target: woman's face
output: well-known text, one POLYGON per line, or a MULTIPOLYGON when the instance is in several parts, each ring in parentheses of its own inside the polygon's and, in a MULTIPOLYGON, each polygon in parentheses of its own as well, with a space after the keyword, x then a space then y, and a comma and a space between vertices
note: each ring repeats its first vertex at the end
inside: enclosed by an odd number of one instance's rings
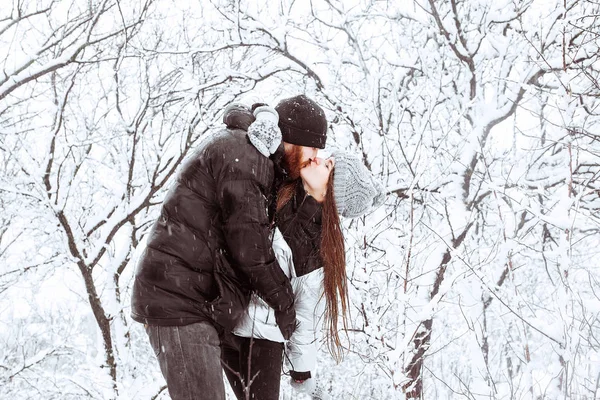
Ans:
POLYGON ((304 184, 316 192, 325 192, 332 171, 335 165, 335 160, 331 158, 324 159, 316 157, 309 164, 300 170, 300 174, 304 184))

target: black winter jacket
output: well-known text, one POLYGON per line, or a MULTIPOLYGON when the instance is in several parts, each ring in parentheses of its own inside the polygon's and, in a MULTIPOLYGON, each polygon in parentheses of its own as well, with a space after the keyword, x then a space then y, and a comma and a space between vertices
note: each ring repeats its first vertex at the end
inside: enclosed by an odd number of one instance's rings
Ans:
POLYGON ((324 266, 320 255, 322 224, 322 206, 312 197, 306 193, 301 182, 297 182, 295 194, 292 198, 277 214, 277 225, 287 243, 292 251, 295 271, 297 276, 302 276, 324 266))
POLYGON ((163 203, 160 216, 150 232, 146 249, 139 260, 132 295, 132 318, 139 322, 158 325, 183 325, 211 319, 202 309, 203 304, 214 299, 218 294, 213 272, 216 261, 224 257, 234 270, 241 272, 243 283, 247 288, 254 290, 274 309, 293 311, 293 295, 290 283, 277 263, 272 248, 268 213, 267 213, 274 177, 274 165, 272 160, 261 155, 248 139, 244 129, 223 129, 204 141, 193 155, 184 163, 163 203))

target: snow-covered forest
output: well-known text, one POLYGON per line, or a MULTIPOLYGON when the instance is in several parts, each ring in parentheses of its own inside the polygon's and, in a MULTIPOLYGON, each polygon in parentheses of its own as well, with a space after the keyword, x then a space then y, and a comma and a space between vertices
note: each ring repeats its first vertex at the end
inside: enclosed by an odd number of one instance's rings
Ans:
MULTIPOLYGON (((130 293, 136 260, 167 188, 183 159, 221 123, 222 110, 233 101, 271 103, 304 92, 325 108, 330 124, 328 143, 361 154, 365 163, 386 185, 390 193, 384 206, 365 218, 345 222, 352 324, 343 336, 348 348, 344 361, 336 365, 322 346, 319 373, 334 399, 596 399, 600 397, 600 6, 598 0, 196 0, 4 0, 0 12, 0 399, 167 399, 163 378, 142 326, 130 320, 130 293)), ((300 399, 283 378, 282 398, 300 399)))

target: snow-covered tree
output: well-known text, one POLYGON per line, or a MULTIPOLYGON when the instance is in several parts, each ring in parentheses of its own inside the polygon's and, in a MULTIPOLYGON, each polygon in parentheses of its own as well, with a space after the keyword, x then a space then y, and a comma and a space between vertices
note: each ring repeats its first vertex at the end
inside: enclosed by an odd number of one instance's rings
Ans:
MULTIPOLYGON (((304 92, 324 106, 330 121, 330 144, 361 154, 366 166, 388 186, 387 203, 368 217, 345 222, 352 310, 346 361, 336 367, 323 350, 320 372, 334 398, 594 398, 600 396, 600 264, 598 254, 600 192, 599 101, 599 3, 590 0, 470 1, 446 0, 405 1, 331 0, 262 2, 219 0, 189 4, 167 0, 152 0, 130 3, 113 0, 18 0, 0 10, 0 166, 0 261, 0 395, 15 398, 156 398, 166 391, 142 329, 129 319, 129 294, 136 258, 165 191, 181 162, 212 128, 219 127, 221 110, 232 101, 267 101, 304 92)), ((293 397, 284 383, 283 396, 293 397)))

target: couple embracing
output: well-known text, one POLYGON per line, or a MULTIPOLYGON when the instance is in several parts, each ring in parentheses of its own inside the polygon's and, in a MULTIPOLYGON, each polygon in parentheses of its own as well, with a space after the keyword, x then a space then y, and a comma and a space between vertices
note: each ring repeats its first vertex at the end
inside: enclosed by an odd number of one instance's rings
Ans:
POLYGON ((159 217, 150 231, 146 248, 138 263, 132 297, 132 318, 144 325, 172 399, 225 399, 224 371, 237 399, 278 400, 284 353, 290 372, 292 386, 318 399, 329 398, 315 377, 317 334, 320 322, 324 320, 330 352, 338 358, 341 346, 337 329, 338 317, 345 323, 348 302, 344 243, 339 217, 360 217, 384 201, 383 187, 371 175, 359 158, 342 152, 322 157, 318 150, 326 148, 327 121, 323 109, 303 94, 280 102, 274 109, 264 104, 255 104, 251 108, 236 103, 226 108, 222 119, 226 126, 204 141, 183 166, 164 200, 159 217))

